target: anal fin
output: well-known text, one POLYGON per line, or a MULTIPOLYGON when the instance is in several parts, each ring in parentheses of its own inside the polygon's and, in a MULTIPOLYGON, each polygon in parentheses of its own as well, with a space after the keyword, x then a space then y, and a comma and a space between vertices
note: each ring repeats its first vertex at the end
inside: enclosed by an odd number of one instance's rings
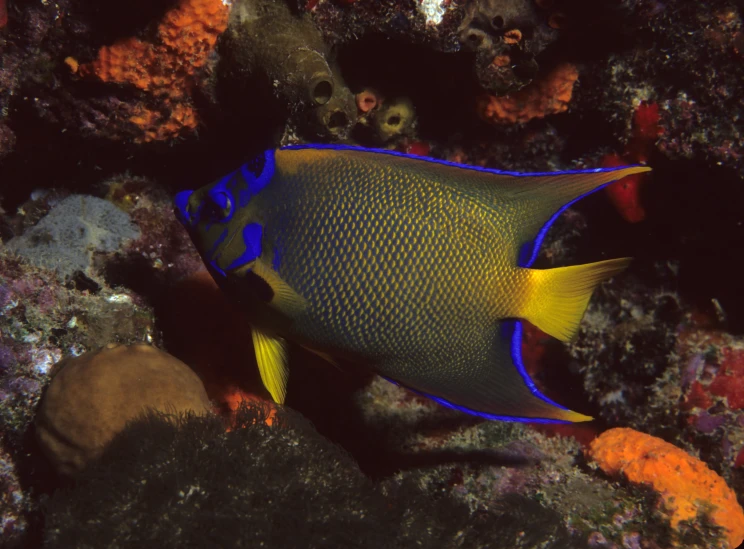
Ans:
POLYGON ((389 380, 394 381, 445 406, 490 420, 548 423, 565 423, 591 421, 591 417, 571 410, 553 401, 541 393, 527 372, 522 359, 522 325, 520 320, 507 320, 484 335, 481 342, 464 347, 447 349, 436 357, 441 361, 412 370, 407 360, 397 359, 375 365, 375 370, 389 380), (442 373, 442 364, 446 364, 447 371, 455 375, 442 373))
POLYGON ((286 395, 286 389, 288 377, 286 342, 281 338, 271 336, 252 326, 251 331, 259 372, 263 383, 275 402, 283 405, 286 395))

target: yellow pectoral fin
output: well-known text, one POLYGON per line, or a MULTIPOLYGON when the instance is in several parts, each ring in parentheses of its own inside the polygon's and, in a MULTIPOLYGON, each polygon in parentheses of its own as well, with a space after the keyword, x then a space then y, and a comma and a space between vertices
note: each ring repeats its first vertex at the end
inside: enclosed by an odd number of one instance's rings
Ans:
POLYGON ((284 339, 270 336, 252 326, 251 331, 259 372, 264 385, 276 403, 283 404, 286 396, 286 388, 288 376, 286 345, 284 339))
POLYGON ((291 318, 295 318, 305 309, 307 304, 305 299, 294 290, 281 278, 277 272, 262 259, 257 259, 253 266, 253 272, 264 280, 271 288, 274 294, 270 304, 278 310, 291 318))

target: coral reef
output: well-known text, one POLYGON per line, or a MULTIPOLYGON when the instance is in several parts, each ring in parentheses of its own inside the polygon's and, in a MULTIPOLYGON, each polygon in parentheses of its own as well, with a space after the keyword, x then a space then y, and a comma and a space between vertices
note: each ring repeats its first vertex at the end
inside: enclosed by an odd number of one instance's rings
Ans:
POLYGON ((51 382, 45 392, 36 416, 35 431, 42 449, 59 473, 69 475, 77 473, 99 457, 105 447, 127 424, 149 408, 167 414, 191 413, 201 415, 208 413, 212 408, 199 377, 183 363, 166 353, 148 345, 124 346, 110 343, 103 349, 68 358, 54 366, 51 382))
POLYGON ((137 295, 128 290, 113 290, 87 278, 75 278, 67 284, 61 284, 54 273, 34 267, 1 251, 0 256, 0 397, 0 449, 3 457, 0 472, 0 484, 5 485, 3 498, 10 496, 12 505, 2 507, 3 543, 10 547, 27 547, 29 535, 38 529, 35 519, 39 502, 37 493, 29 489, 28 471, 37 471, 35 479, 43 477, 33 465, 39 452, 28 435, 43 389, 53 365, 65 355, 74 356, 112 341, 128 343, 159 341, 152 308, 142 303, 137 295))
POLYGON ((608 289, 590 304, 578 337, 571 345, 569 351, 574 361, 574 367, 582 373, 586 392, 597 404, 598 413, 613 425, 622 424, 631 425, 641 430, 648 421, 649 410, 654 410, 654 423, 662 425, 673 423, 674 411, 667 408, 666 403, 658 399, 659 392, 654 383, 668 376, 676 369, 678 357, 676 351, 677 327, 684 319, 683 305, 678 302, 679 297, 664 287, 671 274, 668 270, 661 270, 662 275, 656 278, 657 284, 653 289, 629 277, 614 288, 608 289), (643 410, 644 417, 635 416, 638 410, 643 410))
POLYGON ((621 474, 630 482, 648 484, 661 494, 661 504, 664 511, 670 514, 672 527, 682 531, 681 523, 701 520, 701 515, 708 515, 711 521, 722 528, 729 547, 736 548, 744 539, 744 511, 737 501, 734 493, 720 476, 713 472, 701 461, 691 456, 682 450, 660 439, 626 428, 615 428, 604 433, 592 443, 587 453, 605 473, 613 476, 621 474))
POLYGON ((0 448, 0 508, 2 512, 0 519, 0 535, 7 546, 20 546, 23 534, 28 526, 24 513, 27 503, 27 497, 21 485, 11 457, 4 449, 0 448))
POLYGON ((0 308, 4 312, 0 318, 0 332, 2 339, 0 346, 1 365, 0 372, 0 424, 5 435, 18 441, 33 416, 44 383, 53 364, 66 355, 77 355, 89 349, 100 347, 113 340, 127 343, 153 341, 158 339, 151 308, 141 303, 132 292, 122 291, 117 292, 86 279, 79 279, 67 285, 61 284, 51 272, 38 269, 3 253, 0 257, 0 308))
POLYGON ((744 447, 744 426, 740 421, 742 339, 716 329, 707 315, 695 309, 669 288, 677 266, 656 265, 655 290, 633 279, 608 290, 591 304, 579 337, 571 346, 572 367, 583 373, 586 392, 597 405, 597 414, 613 425, 626 425, 663 438, 699 455, 737 491, 744 487, 744 475, 739 458, 744 447))
POLYGON ((106 192, 106 198, 127 212, 140 231, 140 237, 103 265, 99 266, 111 284, 119 284, 134 288, 152 300, 156 300, 162 289, 203 268, 203 263, 191 244, 190 239, 180 223, 172 216, 172 198, 163 186, 145 178, 139 178, 120 173, 101 183, 106 192))
MULTIPOLYGON (((679 439, 688 447, 693 448, 740 493, 744 489, 744 423, 741 418, 741 410, 744 405, 742 397, 744 382, 744 343, 741 337, 735 337, 719 331, 697 327, 684 330, 680 341, 680 371, 676 395, 683 395, 673 403, 678 407, 683 426, 679 439)), ((668 389, 663 394, 672 394, 668 389)))
POLYGON ((458 30, 460 41, 464 47, 476 51, 476 60, 475 69, 480 83, 484 89, 497 96, 518 91, 534 80, 538 70, 536 56, 558 38, 558 31, 550 26, 543 7, 550 3, 534 2, 530 0, 507 1, 501 0, 479 0, 467 3, 464 17, 458 30))
POLYGON ((384 143, 396 137, 403 135, 411 135, 415 121, 415 112, 411 101, 404 98, 400 99, 395 99, 384 102, 376 112, 374 122, 379 137, 384 143))
POLYGON ((582 85, 590 104, 604 114, 614 117, 630 126, 633 110, 642 101, 657 102, 664 132, 659 136, 657 146, 668 158, 699 158, 711 163, 722 162, 741 171, 744 143, 735 123, 741 108, 742 78, 741 54, 735 44, 742 27, 742 17, 733 2, 719 1, 703 6, 675 2, 671 6, 642 1, 635 3, 632 19, 639 40, 629 51, 613 54, 607 59, 599 59, 588 65, 582 85), (675 54, 658 58, 656 52, 669 50, 675 54), (626 117, 617 115, 626 111, 626 117))
MULTIPOLYGON (((225 546, 255 539, 281 545, 289 519, 318 545, 353 544, 347 536, 369 536, 369 545, 442 547, 710 547, 736 543, 737 522, 719 518, 732 500, 715 471, 744 503, 744 306, 739 265, 744 233, 741 217, 744 141, 738 122, 744 117, 743 28, 741 6, 732 0, 580 2, 561 0, 136 0, 122 8, 84 0, 0 1, 0 323, 0 544, 66 546, 78 534, 101 546, 117 534, 148 545, 203 544, 206 530, 225 546), (307 140, 362 144, 515 171, 544 171, 648 162, 654 173, 620 182, 562 214, 545 239, 538 269, 625 255, 637 257, 630 271, 596 291, 576 341, 564 346, 525 326, 524 366, 546 395, 599 418, 590 425, 550 427, 481 423, 441 408, 399 387, 351 370, 339 371, 301 349, 292 349, 288 405, 313 422, 320 435, 289 411, 267 404, 245 336, 249 327, 209 278, 170 206, 173 193, 221 177, 258 149, 307 140), (153 416, 126 428, 74 485, 59 485, 32 434, 41 395, 55 363, 110 344, 155 343, 196 371, 222 417, 184 418, 180 427, 153 416), (617 482, 583 461, 582 448, 607 427, 633 427, 635 447, 650 448, 689 475, 672 487, 660 485, 677 472, 635 452, 625 467, 628 482, 617 482), (669 495, 672 488, 698 489, 706 479, 721 496, 701 495, 704 505, 669 495), (645 482, 630 479, 640 467, 664 474, 645 482), (40 518, 45 493, 52 499, 46 528, 40 518), (672 449, 639 433, 656 436, 679 448, 672 449), (322 437, 342 445, 351 458, 322 437)), ((630 443, 610 451, 613 459, 634 449, 630 443)), ((610 430, 592 446, 598 448, 618 432, 610 430)))
POLYGON ((354 41, 367 34, 379 34, 391 37, 403 37, 409 42, 425 44, 430 47, 444 51, 457 51, 460 47, 457 31, 459 23, 464 15, 464 3, 459 1, 425 0, 421 2, 393 0, 378 1, 358 0, 352 2, 314 1, 305 2, 300 0, 298 8, 310 12, 314 23, 322 33, 326 41, 333 46, 340 46, 354 41))
POLYGON ((353 137, 361 141, 390 148, 404 148, 416 132, 417 120, 414 106, 411 100, 405 97, 391 98, 386 98, 374 90, 366 89, 356 95, 358 118, 353 137))
POLYGON ((80 474, 74 487, 57 491, 47 507, 45 547, 63 547, 73 543, 91 545, 154 543, 164 546, 213 543, 222 546, 291 546, 301 542, 303 547, 410 547, 482 547, 501 548, 528 547, 569 548, 571 542, 559 522, 535 505, 502 502, 502 515, 470 513, 466 505, 444 496, 430 501, 413 481, 399 482, 378 489, 362 474, 347 453, 321 437, 304 419, 288 410, 279 410, 270 426, 260 408, 241 407, 232 430, 226 431, 220 419, 184 417, 178 426, 155 415, 129 425, 111 444, 99 462, 80 474))
POLYGON ((580 446, 573 438, 544 435, 525 425, 474 421, 440 408, 426 399, 377 377, 357 398, 364 415, 364 427, 367 433, 384 432, 384 446, 397 448, 396 463, 406 463, 405 470, 392 477, 398 481, 411 478, 431 492, 446 493, 477 511, 496 511, 505 498, 514 498, 516 508, 531 503, 540 509, 540 522, 555 514, 571 533, 566 542, 573 547, 593 546, 589 543, 600 534, 611 548, 613 542, 621 547, 624 540, 634 536, 644 543, 665 546, 670 530, 668 519, 653 511, 644 493, 615 486, 576 467, 580 446))

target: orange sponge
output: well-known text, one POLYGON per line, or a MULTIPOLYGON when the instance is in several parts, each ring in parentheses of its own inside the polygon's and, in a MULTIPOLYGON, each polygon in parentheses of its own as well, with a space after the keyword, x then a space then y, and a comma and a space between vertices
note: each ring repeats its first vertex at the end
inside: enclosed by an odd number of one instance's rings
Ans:
POLYGON ((142 106, 138 108, 139 113, 127 121, 143 130, 139 142, 172 138, 197 126, 197 117, 190 100, 190 92, 194 85, 197 72, 204 65, 219 36, 227 27, 229 8, 220 0, 180 0, 176 7, 164 16, 158 27, 156 39, 152 44, 132 37, 101 48, 95 61, 79 68, 82 75, 92 75, 104 82, 132 85, 153 95, 157 100, 157 109, 142 106))
MULTIPOLYGON (((477 99, 477 112, 482 118, 495 124, 503 124, 524 123, 536 118, 542 118, 548 115, 566 111, 572 97, 574 85, 578 78, 578 70, 575 65, 566 63, 558 66, 541 78, 534 81, 526 87, 514 93, 499 97, 486 94, 477 99)), ((493 61, 498 63, 498 58, 493 61)))
POLYGON ((664 509, 669 514, 672 527, 676 529, 681 521, 695 520, 699 512, 708 511, 712 521, 723 528, 730 548, 736 548, 744 539, 744 511, 737 501, 735 493, 718 474, 708 468, 706 464, 677 447, 658 438, 627 428, 615 428, 607 431, 594 440, 587 451, 587 456, 595 461, 606 474, 613 475, 623 474, 629 482, 648 484, 661 495, 664 509))

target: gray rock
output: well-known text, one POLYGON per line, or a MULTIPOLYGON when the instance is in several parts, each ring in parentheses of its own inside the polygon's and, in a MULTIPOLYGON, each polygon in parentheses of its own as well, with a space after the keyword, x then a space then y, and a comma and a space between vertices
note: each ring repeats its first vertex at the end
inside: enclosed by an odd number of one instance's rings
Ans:
POLYGON ((84 195, 71 195, 63 200, 33 227, 20 236, 15 237, 7 242, 7 248, 37 266, 56 271, 60 279, 64 280, 77 271, 88 272, 93 252, 112 252, 118 250, 125 240, 139 238, 140 231, 127 214, 108 201, 96 197, 84 195))

